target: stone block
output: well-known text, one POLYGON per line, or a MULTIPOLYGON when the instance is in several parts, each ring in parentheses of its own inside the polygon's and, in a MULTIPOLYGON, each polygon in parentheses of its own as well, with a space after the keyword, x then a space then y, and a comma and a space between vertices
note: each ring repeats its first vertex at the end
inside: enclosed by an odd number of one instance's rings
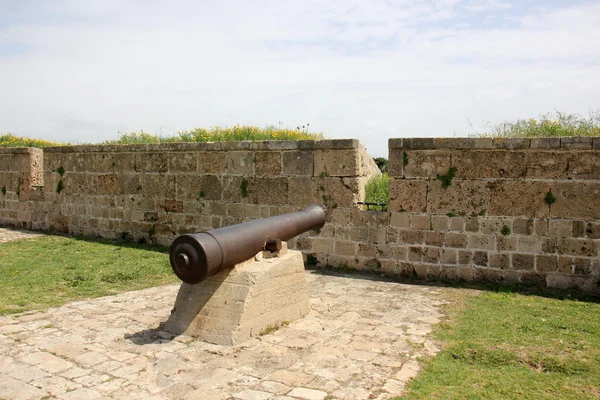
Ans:
POLYGON ((122 173, 118 175, 118 194, 123 195, 137 195, 139 192, 140 183, 138 174, 132 174, 122 173))
POLYGON ((499 270, 488 268, 474 268, 474 281, 492 283, 502 283, 504 280, 504 270, 499 270))
POLYGON ((406 160, 408 160, 408 154, 405 150, 401 149, 397 149, 389 148, 388 171, 389 177, 400 178, 404 178, 404 173, 405 153, 406 155, 406 160))
POLYGON ((169 172, 182 172, 197 173, 198 157, 197 153, 193 152, 174 152, 168 154, 169 162, 169 172))
POLYGON ((439 262, 442 264, 456 264, 458 260, 458 251, 454 249, 446 248, 442 248, 440 249, 439 250, 439 262))
POLYGON ((410 227, 415 230, 430 230, 431 222, 430 216, 428 215, 411 215, 410 220, 410 227))
POLYGON ((571 149, 592 149, 592 137, 561 137, 561 147, 571 149))
MULTIPOLYGON (((289 176, 320 176, 314 173, 314 160, 315 156, 313 151, 290 151, 288 152, 283 152, 282 159, 283 165, 283 174, 289 176)), ((326 176, 325 172, 322 176, 326 176)))
POLYGON ((551 179, 567 179, 570 175, 569 171, 569 166, 573 158, 572 152, 564 151, 532 151, 526 153, 526 159, 524 165, 527 166, 526 178, 551 179))
POLYGON ((434 141, 436 149, 488 149, 492 148, 492 138, 435 138, 434 141))
POLYGON ((176 198, 176 192, 177 188, 176 181, 176 176, 171 175, 142 174, 140 177, 140 187, 139 194, 145 199, 169 198, 170 199, 176 198))
POLYGON ((450 218, 448 216, 440 215, 433 215, 435 216, 431 216, 431 225, 435 231, 447 231, 449 228, 449 222, 450 218))
POLYGON ((335 254, 340 255, 351 256, 355 256, 356 254, 356 248, 357 246, 355 242, 352 242, 336 240, 335 242, 334 249, 335 254))
POLYGON ((560 137, 548 137, 546 138, 531 138, 530 145, 530 149, 551 149, 560 148, 560 137))
POLYGON ((442 188, 440 180, 432 180, 428 182, 428 192, 426 198, 428 202, 428 208, 427 212, 435 214, 445 214, 452 213, 456 214, 477 215, 486 213, 488 200, 488 190, 484 181, 459 181, 455 180, 446 188, 442 188))
POLYGON ((248 195, 249 180, 247 178, 239 176, 232 176, 226 175, 222 177, 222 200, 229 202, 242 202, 248 195))
POLYGON ((477 217, 466 217, 465 220, 465 231, 470 232, 479 232, 479 218, 477 217))
POLYGON ((425 231, 425 236, 424 243, 427 245, 442 247, 444 244, 445 239, 445 235, 444 232, 436 231, 427 231, 426 233, 425 231))
POLYGON ((547 219, 536 219, 534 223, 534 227, 535 235, 540 236, 548 236, 549 228, 549 220, 547 219))
POLYGON ((543 218, 548 216, 549 212, 549 208, 544 199, 550 188, 548 184, 543 182, 517 181, 497 181, 488 183, 489 195, 489 200, 488 215, 509 216, 517 216, 543 218))
POLYGON ((497 218, 480 217, 479 220, 480 232, 484 234, 501 234, 502 229, 504 225, 510 224, 510 221, 507 221, 497 218))
POLYGON ((586 182, 571 182, 556 183, 552 184, 552 191, 556 198, 556 202, 550 206, 550 216, 554 218, 564 218, 577 219, 596 220, 600 219, 600 207, 597 206, 597 199, 600 198, 600 182, 584 181, 586 182))
POLYGON ((165 212, 183 213, 183 203, 182 201, 174 200, 165 200, 161 202, 159 202, 159 206, 164 209, 165 212))
POLYGON ((511 269, 510 261, 510 257, 509 254, 505 253, 493 253, 489 255, 489 268, 504 269, 511 269))
POLYGON ((246 262, 231 269, 223 271, 196 285, 182 284, 173 311, 165 325, 166 330, 177 335, 184 333, 208 342, 223 345, 235 345, 257 336, 269 326, 275 326, 300 318, 309 312, 310 306, 302 256, 300 252, 288 250, 288 253, 279 257, 246 262))
POLYGON ((573 237, 584 237, 585 235, 585 221, 572 221, 572 233, 573 237))
POLYGON ((412 246, 408 248, 408 252, 407 257, 408 261, 416 262, 420 262, 422 261, 423 253, 423 247, 412 246))
POLYGON ((98 179, 98 193, 102 195, 108 195, 117 194, 119 190, 119 185, 118 178, 116 174, 108 174, 104 175, 99 175, 97 179, 98 179))
POLYGON ((513 151, 497 150, 493 151, 485 150, 480 151, 457 151, 452 154, 452 164, 456 169, 456 178, 459 179, 518 179, 525 176, 527 165, 525 161, 527 154, 523 151, 513 151))
POLYGON ((600 223, 596 222, 588 222, 586 228, 586 236, 591 239, 599 239, 600 237, 600 223))
POLYGON ((468 247, 472 249, 488 250, 492 251, 496 251, 496 236, 490 234, 486 235, 482 234, 468 234, 468 247))
POLYGON ((436 148, 435 143, 435 138, 404 138, 402 144, 403 148, 407 149, 418 150, 432 150, 436 148))
POLYGON ((573 256, 596 257, 598 256, 598 247, 600 246, 600 242, 595 240, 588 239, 568 238, 563 238, 558 240, 558 250, 559 254, 573 256))
POLYGON ((542 252, 545 253, 551 253, 549 254, 556 253, 558 250, 558 239, 554 238, 543 238, 542 243, 542 252))
POLYGON ((140 152, 135 154, 135 161, 134 170, 138 172, 156 172, 163 173, 168 171, 169 163, 169 154, 160 152, 140 152))
POLYGON ((254 153, 255 176, 274 175, 280 175, 282 172, 282 156, 281 152, 267 151, 258 151, 254 153))
POLYGON ((424 242, 424 232, 422 231, 404 230, 403 231, 399 231, 399 243, 414 244, 423 244, 424 242))
POLYGON ((386 232, 386 243, 396 243, 398 242, 399 234, 399 229, 395 227, 389 226, 391 227, 387 227, 386 232))
POLYGON ((358 243, 357 254, 360 257, 367 257, 372 258, 377 256, 377 248, 375 244, 369 243, 358 243))
POLYGON ((389 191, 390 201, 389 210, 393 212, 396 211, 404 211, 422 213, 426 211, 427 205, 427 182, 419 180, 391 180, 389 184, 389 191))
POLYGON ((316 150, 314 153, 314 176, 320 176, 323 174, 326 176, 344 176, 355 177, 360 175, 360 167, 358 153, 355 149, 350 149, 348 150, 316 150))
MULTIPOLYGON (((359 194, 359 188, 358 179, 354 178, 330 177, 314 179, 315 186, 317 184, 317 204, 323 204, 327 209, 348 208, 352 208, 356 206, 356 202, 359 201, 358 192, 359 194)), ((295 194, 290 193, 290 197, 295 194)))
POLYGON ((426 263, 435 264, 439 263, 439 248, 436 247, 426 246, 423 249, 423 254, 422 261, 426 263))
POLYGON ((317 253, 321 253, 330 254, 334 253, 334 240, 330 238, 321 238, 317 237, 312 240, 312 251, 317 253))
POLYGON ((515 234, 522 235, 531 235, 533 232, 533 219, 529 218, 516 218, 513 222, 512 232, 515 234))
POLYGON ((452 231, 463 232, 465 229, 465 218, 463 217, 451 217, 449 220, 449 229, 452 231))
POLYGON ((220 174, 226 172, 228 159, 225 154, 225 153, 217 151, 213 151, 211 152, 200 152, 196 155, 198 156, 197 163, 198 167, 197 168, 198 173, 205 174, 220 174))
POLYGON ((530 138, 505 138, 497 137, 493 139, 492 147, 496 149, 526 149, 530 148, 530 138))
POLYGON ((355 211, 353 210, 352 212, 355 224, 364 226, 375 227, 379 227, 386 226, 390 224, 390 212, 373 211, 369 211, 363 210, 355 211))
POLYGON ((573 272, 573 257, 571 257, 559 255, 558 258, 558 272, 566 274, 572 274, 573 272))
POLYGON ((552 272, 557 271, 558 267, 558 257, 555 255, 536 255, 536 270, 540 272, 552 272))
MULTIPOLYGON (((390 225, 401 228, 409 228, 410 226, 410 214, 403 212, 402 213, 392 212, 391 214, 390 225)), ((600 236, 600 224, 598 230, 600 236)))
POLYGON ((539 237, 522 236, 518 238, 517 251, 525 253, 537 253, 542 251, 542 245, 543 239, 539 237))
MULTIPOLYGON (((327 191, 325 184, 320 184, 312 178, 304 177, 290 177, 288 180, 288 204, 297 207, 305 207, 312 204, 323 204, 323 197, 327 191)), ((337 222, 338 218, 332 217, 333 220, 337 222)))
POLYGON ((445 236, 444 246, 454 248, 466 248, 468 244, 468 237, 465 233, 461 233, 447 232, 445 236))
POLYGON ((473 253, 472 262, 474 265, 487 267, 489 262, 488 257, 488 252, 484 251, 474 251, 473 253))
POLYGON ((403 174, 404 178, 433 179, 437 176, 446 174, 451 166, 451 151, 446 151, 435 150, 431 151, 412 151, 406 152, 408 163, 404 165, 403 174))
POLYGON ((250 176, 254 175, 254 156, 253 152, 249 151, 229 151, 225 153, 226 165, 226 170, 227 174, 232 175, 237 175, 250 176))
POLYGON ((376 227, 372 228, 368 228, 369 232, 369 240, 373 243, 386 243, 386 228, 382 227, 374 228, 376 227))
POLYGON ((512 268, 516 270, 534 270, 535 262, 535 256, 531 254, 522 254, 514 253, 511 254, 512 264, 512 268))
POLYGON ((569 158, 567 173, 567 178, 575 180, 596 180, 600 179, 600 164, 598 160, 600 156, 599 151, 596 150, 592 151, 578 151, 569 158))
POLYGON ((517 237, 511 236, 497 236, 496 239, 496 245, 497 251, 515 251, 517 248, 517 237))
POLYGON ((574 274, 579 275, 590 275, 592 272, 592 260, 588 258, 579 258, 575 257, 573 261, 573 267, 574 274))

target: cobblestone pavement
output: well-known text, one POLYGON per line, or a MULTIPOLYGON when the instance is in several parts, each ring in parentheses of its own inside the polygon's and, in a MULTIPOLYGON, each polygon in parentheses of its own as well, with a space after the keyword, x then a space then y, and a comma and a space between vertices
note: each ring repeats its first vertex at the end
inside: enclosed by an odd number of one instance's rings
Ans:
POLYGON ((58 398, 63 399, 223 399, 258 400, 385 399, 402 394, 405 384, 419 369, 417 357, 434 354, 439 350, 428 334, 441 317, 440 307, 446 294, 454 289, 409 285, 355 276, 336 276, 307 272, 311 298, 311 312, 307 316, 273 332, 232 347, 208 344, 186 336, 174 336, 160 328, 168 318, 180 285, 159 287, 107 297, 70 303, 47 311, 0 317, 0 398, 23 399, 58 398))
POLYGON ((16 230, 12 228, 8 229, 0 227, 0 243, 6 242, 19 239, 30 238, 35 238, 43 235, 42 233, 27 231, 16 230))

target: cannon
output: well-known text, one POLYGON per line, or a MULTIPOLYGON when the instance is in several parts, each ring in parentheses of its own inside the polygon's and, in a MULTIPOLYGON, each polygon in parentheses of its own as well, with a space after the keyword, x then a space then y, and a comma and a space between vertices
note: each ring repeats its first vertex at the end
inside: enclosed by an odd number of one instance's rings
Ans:
POLYGON ((274 251, 281 249, 281 241, 286 241, 304 232, 322 228, 325 222, 325 212, 320 206, 312 205, 300 211, 273 217, 254 220, 230 226, 193 234, 184 234, 177 237, 170 246, 170 263, 175 274, 184 282, 190 284, 196 284, 218 273, 252 257, 262 250, 274 251))

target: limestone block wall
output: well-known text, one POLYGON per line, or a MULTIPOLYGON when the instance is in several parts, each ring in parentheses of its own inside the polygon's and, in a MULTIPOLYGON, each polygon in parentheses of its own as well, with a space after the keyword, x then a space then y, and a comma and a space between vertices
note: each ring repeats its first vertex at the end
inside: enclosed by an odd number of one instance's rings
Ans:
POLYGON ((600 138, 579 138, 505 139, 389 139, 390 161, 390 218, 385 240, 386 244, 402 243, 393 261, 385 261, 386 267, 404 273, 414 273, 420 277, 532 283, 552 287, 576 287, 597 292, 600 275, 600 138))
POLYGON ((32 228, 31 214, 36 207, 35 201, 43 198, 40 189, 43 185, 43 151, 36 148, 0 148, 0 221, 11 225, 28 228, 32 228))
MULTIPOLYGON (((327 140, 323 141, 294 141, 162 144, 158 145, 80 146, 45 148, 44 153, 44 191, 28 224, 47 230, 101 237, 151 241, 167 245, 180 233, 200 231, 238 223, 246 220, 294 211, 311 204, 320 204, 330 208, 352 208, 364 195, 364 181, 379 170, 357 140, 327 140)), ((13 219, 1 218, 0 223, 19 224, 13 219)), ((22 201, 16 207, 26 207, 22 201)))

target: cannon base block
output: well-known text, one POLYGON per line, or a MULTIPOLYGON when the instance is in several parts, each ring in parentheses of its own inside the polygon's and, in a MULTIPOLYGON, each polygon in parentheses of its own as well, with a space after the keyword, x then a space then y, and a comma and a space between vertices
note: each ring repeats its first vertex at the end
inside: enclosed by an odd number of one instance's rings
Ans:
POLYGON ((175 307, 165 327, 167 331, 176 334, 185 334, 210 343, 225 345, 233 345, 238 344, 306 315, 310 310, 308 291, 302 255, 297 251, 282 252, 278 257, 266 258, 257 257, 258 261, 251 259, 219 273, 196 285, 182 284, 176 300, 175 307))

